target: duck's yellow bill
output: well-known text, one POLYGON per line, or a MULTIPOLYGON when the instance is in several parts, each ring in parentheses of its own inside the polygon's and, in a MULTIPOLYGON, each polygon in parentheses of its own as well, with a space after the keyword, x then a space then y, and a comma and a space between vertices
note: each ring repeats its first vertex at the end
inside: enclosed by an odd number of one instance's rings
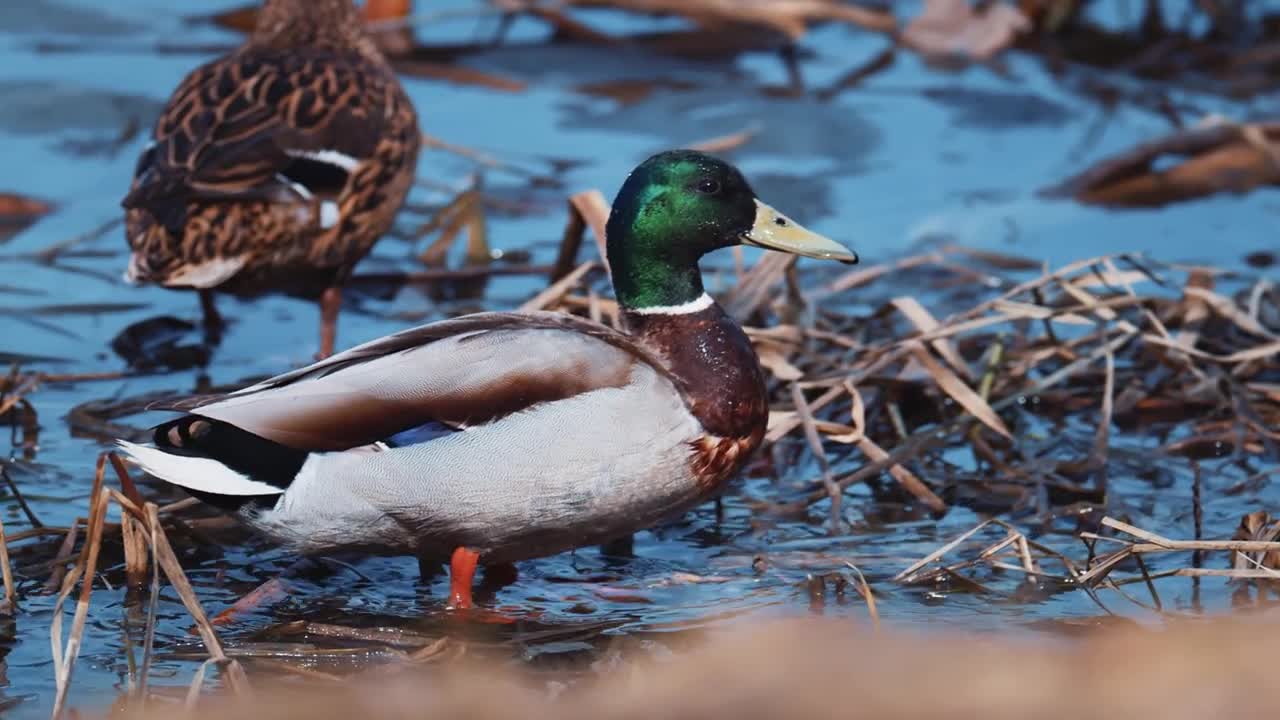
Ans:
POLYGON ((808 230, 770 206, 756 199, 757 210, 753 227, 741 238, 745 244, 814 258, 834 260, 850 264, 859 262, 857 254, 835 241, 808 230))

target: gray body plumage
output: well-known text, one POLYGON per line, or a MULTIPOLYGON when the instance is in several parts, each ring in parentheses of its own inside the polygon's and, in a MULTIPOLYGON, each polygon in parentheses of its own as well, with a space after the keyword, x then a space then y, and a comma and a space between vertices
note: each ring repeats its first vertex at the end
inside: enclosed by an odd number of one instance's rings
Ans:
POLYGON ((665 379, 645 366, 636 365, 631 382, 621 388, 603 388, 511 415, 499 424, 476 427, 424 443, 374 452, 350 451, 315 455, 272 510, 247 515, 250 524, 304 552, 319 552, 349 546, 379 548, 445 557, 456 546, 478 549, 488 561, 505 562, 546 555, 642 529, 687 506, 698 494, 689 466, 690 444, 699 434, 698 426, 665 379))

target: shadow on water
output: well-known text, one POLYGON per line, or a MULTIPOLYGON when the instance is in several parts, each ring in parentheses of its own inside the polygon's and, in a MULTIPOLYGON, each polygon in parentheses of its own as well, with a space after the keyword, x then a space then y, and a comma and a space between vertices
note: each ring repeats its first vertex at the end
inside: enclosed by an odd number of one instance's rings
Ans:
MULTIPOLYGON (((1221 195, 1160 210, 1120 213, 1039 197, 1036 190, 1167 129, 1166 119, 1142 104, 1101 104, 1027 55, 1009 55, 1001 73, 982 68, 940 73, 906 52, 847 92, 789 94, 790 77, 774 51, 699 61, 597 47, 540 45, 542 26, 521 20, 511 29, 511 46, 467 54, 468 67, 525 82, 520 92, 412 77, 405 81, 432 137, 485 152, 495 163, 428 151, 407 210, 365 263, 340 325, 339 343, 348 345, 462 311, 514 308, 546 285, 545 268, 556 260, 568 193, 595 187, 610 195, 636 161, 654 150, 744 133, 745 142, 725 148, 769 201, 828 235, 849 240, 870 264, 956 244, 1031 258, 1011 275, 1104 253, 1144 252, 1164 261, 1213 264, 1272 273, 1258 248, 1271 247, 1278 204, 1273 194, 1221 195), (477 283, 448 274, 465 264, 462 241, 435 267, 418 259, 432 241, 422 227, 479 174, 483 174, 484 246, 502 271, 477 283)), ((1093 622, 1102 612, 1087 594, 990 568, 969 579, 943 576, 925 586, 892 583, 897 573, 994 512, 1021 524, 1031 538, 1066 553, 1082 551, 1076 533, 1097 527, 1089 492, 1051 502, 1082 511, 1038 514, 993 490, 972 454, 945 451, 949 510, 937 518, 881 478, 852 486, 844 495, 841 530, 829 533, 826 500, 785 516, 760 513, 761 505, 809 491, 822 471, 800 442, 764 454, 722 500, 636 537, 632 556, 609 556, 593 548, 520 564, 518 580, 479 597, 517 620, 509 625, 466 624, 443 609, 447 578, 422 583, 410 558, 337 558, 289 580, 293 592, 222 629, 228 648, 254 671, 273 674, 285 660, 339 675, 391 661, 443 635, 465 635, 474 651, 548 670, 584 672, 628 647, 655 654, 704 628, 748 616, 815 613, 865 619, 847 562, 864 572, 886 622, 910 626, 958 625, 986 630, 1093 622)), ((151 0, 133 0, 97 10, 91 3, 40 2, 0 9, 1 190, 46 202, 14 223, 0 220, 0 362, 52 375, 0 417, 15 427, 7 471, 35 517, 49 527, 66 527, 85 514, 96 454, 162 415, 142 411, 148 398, 227 387, 306 363, 314 351, 315 306, 285 297, 221 301, 232 325, 216 346, 201 336, 194 296, 126 286, 120 278, 126 257, 118 204, 161 99, 204 54, 173 49, 231 46, 235 36, 182 15, 226 9, 213 0, 173 8, 151 0)), ((1209 446, 1197 467, 1178 457, 1152 464, 1152 449, 1185 437, 1139 424, 1113 429, 1108 464, 1109 512, 1171 537, 1191 537, 1194 487, 1206 536, 1229 537, 1244 514, 1275 503, 1267 468, 1209 446)), ((0 627, 6 682, 0 704, 25 717, 48 713, 54 686, 48 636, 55 595, 46 589, 60 534, 11 546, 22 611, 0 627)), ((72 697, 83 707, 105 706, 123 686, 144 627, 144 602, 125 588, 120 542, 107 541, 72 697)), ((197 508, 184 516, 174 543, 202 602, 214 613, 291 566, 292 558, 197 508)), ((921 270, 831 298, 839 311, 863 315, 906 293, 943 318, 991 296, 983 277, 921 270)), ((1069 413, 1071 397, 1028 396, 1015 410, 1028 448, 1047 462, 1088 455, 1096 428, 1069 413)), ((849 70, 886 50, 882 36, 823 25, 806 36, 800 66, 808 87, 834 87, 849 70)), ((205 655, 175 594, 163 591, 153 685, 184 687, 205 655)), ((1229 608, 1236 588, 1221 579, 1162 579, 1165 605, 1183 612, 1229 608)), ((1240 118, 1267 109, 1267 100, 1234 100, 1166 87, 1173 102, 1240 118)), ((496 19, 486 16, 421 28, 433 40, 470 44, 486 37, 496 19)), ((7 488, 2 519, 10 536, 35 526, 7 488)), ((730 285, 735 260, 727 253, 706 260, 711 287, 730 285)), ((663 30, 669 23, 607 14, 612 29, 663 30)), ((803 285, 816 288, 835 272, 802 266, 803 285)), ((148 498, 172 503, 180 493, 144 484, 148 498)), ((1158 616, 1122 602, 1120 614, 1146 621, 1158 616)), ((992 527, 974 541, 998 541, 1004 529, 992 527)))

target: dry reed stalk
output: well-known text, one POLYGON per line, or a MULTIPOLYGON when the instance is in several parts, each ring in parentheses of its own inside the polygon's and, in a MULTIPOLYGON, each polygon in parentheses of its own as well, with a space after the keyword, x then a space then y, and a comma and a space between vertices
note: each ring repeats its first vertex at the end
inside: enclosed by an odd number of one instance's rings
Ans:
POLYGON ((934 359, 923 345, 915 344, 911 350, 911 354, 924 368, 939 387, 976 418, 991 429, 1008 438, 1013 437, 1008 428, 987 402, 958 377, 934 359))
POLYGON ((915 573, 926 566, 936 561, 985 528, 993 524, 994 520, 987 520, 982 522, 938 548, 900 572, 891 579, 895 582, 909 584, 918 580, 915 573))
POLYGON ((79 519, 73 521, 71 527, 66 530, 63 540, 54 558, 51 562, 52 570, 49 578, 46 582, 46 590, 52 592, 60 588, 67 571, 66 563, 70 561, 77 540, 79 524, 79 519))
POLYGON ((204 505, 201 501, 193 497, 189 497, 164 505, 160 506, 158 511, 161 516, 204 505))
POLYGON ((4 598, 3 603, 0 607, 0 615, 14 614, 17 609, 17 598, 10 561, 8 546, 8 539, 2 518, 0 521, 0 572, 3 576, 4 592, 4 598))
POLYGON ((612 8, 642 14, 673 14, 681 16, 699 25, 704 32, 718 31, 744 25, 756 25, 781 34, 791 41, 799 40, 807 31, 809 24, 825 21, 845 23, 875 32, 892 33, 897 30, 897 22, 891 13, 848 4, 837 0, 569 0, 565 3, 541 3, 536 0, 493 0, 498 6, 510 12, 530 12, 544 5, 612 8))
POLYGON ((599 257, 608 273, 607 246, 607 235, 606 231, 607 223, 611 210, 611 206, 600 191, 595 189, 576 193, 570 197, 570 201, 574 208, 585 220, 592 233, 599 257))
POLYGON ((348 682, 348 678, 338 675, 310 668, 272 659, 261 658, 254 661, 256 667, 264 668, 306 679, 323 681, 327 683, 341 683, 348 682))
POLYGON ((764 306, 777 285, 795 264, 797 258, 793 255, 778 253, 764 253, 739 284, 733 288, 725 302, 726 312, 741 322, 746 321, 764 306))
POLYGON ((1110 436, 1110 428, 1113 418, 1115 387, 1115 362, 1113 353, 1108 352, 1104 356, 1105 377, 1099 423, 1095 436, 1092 453, 1100 467, 1105 465, 1110 436))
POLYGON ((1280 354, 1280 341, 1270 342, 1226 355, 1221 355, 1183 346, 1175 341, 1159 336, 1151 334, 1145 334, 1141 337, 1145 342, 1174 349, 1199 359, 1226 365, 1233 365, 1249 361, 1275 357, 1280 354))
POLYGON ((942 262, 942 254, 934 252, 906 257, 891 263, 884 263, 851 270, 809 294, 808 301, 813 302, 854 289, 864 286, 889 274, 942 262))
MULTIPOLYGON (((411 76, 444 80, 458 84, 479 86, 487 89, 515 93, 522 92, 528 87, 524 81, 505 75, 498 75, 459 65, 419 60, 409 57, 391 57, 392 68, 403 74, 411 76)), ((379 38, 396 37, 395 33, 380 33, 379 38)), ((451 146, 446 150, 455 151, 458 146, 451 146)))
POLYGON ((8 472, 7 462, 0 461, 0 479, 3 480, 34 530, 39 530, 43 528, 44 524, 33 511, 27 502, 23 494, 17 484, 8 472))
POLYGON ((590 318, 595 316, 591 313, 598 313, 606 323, 616 329, 621 329, 620 309, 616 301, 600 297, 596 292, 588 291, 586 296, 570 295, 565 296, 560 302, 561 310, 571 309, 576 310, 585 310, 590 318))
POLYGON ((598 190, 594 189, 576 193, 568 198, 568 218, 551 276, 553 282, 560 280, 571 272, 577 262, 586 228, 590 227, 597 247, 599 257, 608 272, 606 237, 605 229, 610 211, 609 204, 598 190))
POLYGON ((792 384, 791 397, 801 421, 805 438, 818 463, 824 484, 830 501, 829 520, 829 533, 836 534, 841 530, 841 502, 843 495, 841 490, 835 482, 830 465, 814 422, 813 414, 804 397, 803 392, 798 385, 792 384))
POLYGON ((545 275, 551 272, 555 266, 547 264, 478 264, 455 267, 430 268, 412 272, 376 272, 360 273, 353 275, 349 282, 349 286, 356 287, 364 285, 382 286, 411 285, 431 285, 450 282, 473 281, 494 277, 533 275, 545 275))
MULTIPOLYGON (((1280 552, 1280 541, 1222 540, 1172 540, 1107 516, 1100 524, 1138 538, 1142 542, 1126 543, 1122 549, 1101 558, 1079 578, 1079 582, 1085 584, 1095 584, 1106 578, 1117 565, 1131 558, 1140 559, 1141 555, 1174 552, 1195 552, 1225 551, 1250 559, 1242 553, 1280 552)), ((1216 576, 1250 578, 1263 577, 1280 580, 1280 571, 1259 566, 1255 569, 1237 568, 1219 570, 1198 568, 1185 568, 1173 572, 1183 576, 1216 576)), ((1114 542, 1125 542, 1118 539, 1089 533, 1082 533, 1081 538, 1114 542)))
MULTIPOLYGON (((899 445, 882 460, 871 462, 862 466, 857 470, 847 475, 836 479, 836 484, 843 490, 857 483, 862 482, 882 472, 887 472, 896 465, 907 462, 933 446, 942 442, 941 436, 933 432, 924 432, 916 434, 899 445)), ((824 487, 808 493, 798 501, 777 503, 769 506, 772 512, 784 515, 794 514, 802 511, 809 506, 826 498, 828 493, 824 487)), ((936 502, 945 510, 945 503, 939 498, 936 502)))
POLYGON ((409 654, 409 661, 418 664, 435 661, 442 658, 445 653, 452 648, 458 648, 457 658, 466 651, 466 644, 458 642, 448 637, 442 637, 428 645, 409 654))
POLYGON ((442 151, 468 159, 483 167, 520 177, 538 180, 549 181, 550 179, 542 176, 537 173, 502 160, 488 153, 445 141, 422 132, 421 137, 423 148, 442 151))
POLYGON ((40 375, 27 375, 10 390, 0 394, 0 416, 6 414, 29 394, 37 389, 41 380, 40 375))
POLYGON ((878 632, 881 628, 881 623, 876 600, 874 594, 861 570, 851 562, 845 560, 845 565, 856 574, 857 582, 853 586, 867 604, 868 612, 874 629, 878 632))
POLYGON ((62 717, 83 637, 102 538, 102 531, 110 494, 100 487, 106 459, 100 455, 95 486, 97 491, 94 495, 86 530, 86 549, 75 569, 64 581, 62 591, 54 607, 54 619, 51 630, 55 663, 55 677, 56 689, 52 717, 56 720, 62 717), (61 652, 61 632, 62 608, 78 577, 81 581, 81 590, 66 645, 65 652, 61 652))
POLYGON ((148 502, 144 508, 148 518, 154 553, 157 561, 195 622, 199 633, 211 660, 225 669, 229 687, 236 693, 247 692, 249 688, 248 680, 239 662, 226 656, 221 643, 168 541, 160 522, 157 505, 148 502))
POLYGON ((125 561, 126 583, 131 587, 140 587, 146 583, 148 558, 148 543, 142 524, 127 512, 121 520, 122 539, 124 550, 125 561))
MULTIPOLYGON (((866 435, 865 405, 861 393, 851 382, 845 381, 842 388, 852 398, 851 411, 851 425, 848 432, 830 432, 827 438, 835 442, 853 444, 874 463, 883 463, 889 459, 889 454, 866 435)), ((887 470, 893 479, 899 483, 903 488, 932 511, 936 513, 946 512, 947 504, 940 498, 914 473, 901 464, 894 463, 887 466, 887 470)))
POLYGON ((211 657, 202 662, 193 676, 184 702, 184 708, 189 712, 197 706, 207 672, 209 666, 219 662, 216 658, 211 657))
POLYGON ((688 149, 715 154, 728 152, 741 147, 749 142, 762 131, 762 126, 754 124, 743 130, 707 139, 686 145, 688 149))
POLYGON ((121 485, 121 492, 134 506, 134 512, 140 512, 144 501, 121 458, 114 452, 108 452, 108 459, 121 485))
POLYGON ((1017 546, 1023 569, 1028 575, 1033 577, 1043 575, 1043 573, 1032 556, 1030 546, 1025 535, 1019 534, 1017 546))
POLYGON ((107 456, 121 484, 122 492, 111 490, 112 498, 122 507, 121 530, 125 559, 126 581, 129 587, 139 588, 146 583, 148 550, 151 541, 145 525, 146 517, 143 507, 145 503, 136 487, 123 462, 115 452, 108 452, 107 456))
MULTIPOLYGON (((766 444, 772 444, 789 434, 795 429, 802 426, 803 422, 797 412, 776 420, 771 416, 765 439, 766 444)), ((807 404, 811 412, 818 410, 826 406, 846 392, 846 388, 842 386, 829 389, 813 401, 807 404)))
MULTIPOLYGON (((910 320, 920 333, 926 334, 937 330, 941 326, 936 319, 916 298, 909 296, 903 296, 892 299, 889 303, 910 320)), ((971 382, 973 378, 968 366, 958 352, 952 342, 944 338, 937 338, 930 341, 930 345, 947 363, 950 367, 966 381, 971 382)))
MULTIPOLYGON (((1002 570, 1020 572, 1030 579, 1052 580, 1056 582, 1076 586, 1081 576, 1072 561, 1064 555, 1027 538, 1022 531, 1001 520, 993 519, 983 522, 934 551, 895 576, 894 580, 903 584, 926 584, 942 577, 990 591, 959 571, 980 565, 985 565, 1002 570), (992 525, 1004 528, 1006 532, 1004 537, 984 547, 974 557, 920 572, 926 566, 938 561, 980 530, 992 525), (1066 575, 1047 573, 1040 567, 1032 553, 1033 549, 1044 556, 1058 561, 1067 571, 1066 575), (1015 563, 1004 562, 999 558, 1011 555, 1015 563)), ((1084 585, 1085 592, 1104 612, 1111 613, 1089 587, 1084 585)))
MULTIPOLYGON (((143 653, 135 697, 144 700, 148 697, 148 687, 151 667, 154 657, 154 644, 158 621, 158 606, 160 594, 160 568, 154 544, 154 535, 148 531, 149 525, 139 523, 139 531, 145 535, 149 552, 151 575, 143 644, 143 653)), ((144 517, 146 512, 144 503, 144 517)))
POLYGON ((467 217, 475 208, 478 202, 477 193, 469 188, 457 194, 425 222, 414 230, 413 237, 419 238, 438 232, 437 238, 429 244, 425 250, 418 254, 419 262, 432 268, 444 267, 448 253, 457 237, 467 223, 467 217))
POLYGON ((533 312, 547 309, 558 303, 586 274, 600 266, 595 260, 589 260, 582 263, 571 272, 560 279, 534 297, 520 306, 519 312, 533 312))
POLYGON ((888 463, 886 470, 894 480, 898 482, 904 489, 927 507, 934 513, 941 513, 947 510, 947 504, 935 493, 915 474, 899 462, 892 461, 890 454, 872 440, 864 436, 858 440, 857 445, 862 452, 874 463, 888 463))
POLYGON ((253 590, 237 600, 234 604, 215 615, 211 621, 212 625, 227 625, 236 622, 243 615, 263 605, 288 596, 290 588, 287 582, 281 577, 277 576, 264 582, 253 590))

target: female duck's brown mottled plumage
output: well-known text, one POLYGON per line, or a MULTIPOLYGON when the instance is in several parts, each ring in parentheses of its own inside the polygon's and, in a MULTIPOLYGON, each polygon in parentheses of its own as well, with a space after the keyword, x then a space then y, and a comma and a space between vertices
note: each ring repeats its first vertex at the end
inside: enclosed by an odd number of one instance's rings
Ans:
POLYGON ((175 91, 154 129, 154 141, 140 156, 130 192, 123 201, 132 255, 127 275, 130 280, 200 290, 209 322, 218 322, 208 295, 213 289, 245 295, 279 290, 311 297, 323 291, 322 355, 331 353, 341 285, 355 265, 390 226, 413 181, 420 141, 415 110, 391 69, 365 31, 351 0, 267 0, 254 33, 242 47, 191 72, 175 91))

